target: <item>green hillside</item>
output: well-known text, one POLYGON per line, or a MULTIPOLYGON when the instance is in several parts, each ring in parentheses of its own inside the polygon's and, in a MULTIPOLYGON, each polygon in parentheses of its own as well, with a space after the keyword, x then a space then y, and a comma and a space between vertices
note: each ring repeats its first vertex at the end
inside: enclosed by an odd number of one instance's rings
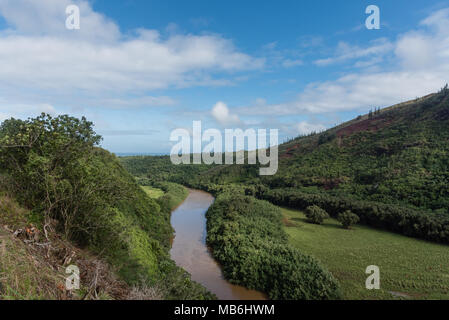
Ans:
MULTIPOLYGON (((190 276, 170 259, 168 251, 172 230, 169 220, 173 200, 180 196, 178 191, 172 198, 169 193, 165 198, 153 199, 137 184, 133 176, 125 170, 115 156, 97 146, 101 138, 93 130, 93 124, 84 119, 78 119, 67 116, 53 117, 43 114, 39 117, 25 121, 13 119, 4 121, 0 127, 0 190, 5 197, 0 199, 3 203, 8 199, 16 199, 18 209, 0 211, 0 225, 6 225, 9 230, 34 230, 41 235, 39 240, 32 240, 33 245, 38 248, 57 239, 65 240, 65 246, 74 245, 104 259, 118 276, 129 286, 146 291, 148 287, 160 291, 160 298, 202 299, 212 297, 205 289, 190 280, 190 276)), ((68 261, 60 261, 60 267, 64 267, 68 261)), ((17 297, 28 294, 18 292, 17 297)))

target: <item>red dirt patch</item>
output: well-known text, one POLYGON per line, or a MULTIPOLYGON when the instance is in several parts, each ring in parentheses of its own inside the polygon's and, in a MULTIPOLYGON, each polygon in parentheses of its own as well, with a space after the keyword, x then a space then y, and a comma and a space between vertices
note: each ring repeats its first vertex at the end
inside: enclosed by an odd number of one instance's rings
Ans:
POLYGON ((282 221, 285 226, 288 227, 294 227, 297 225, 292 221, 290 220, 286 217, 284 217, 282 221))
POLYGON ((296 150, 301 146, 298 144, 296 144, 291 147, 287 148, 285 152, 279 157, 284 158, 291 158, 293 155, 295 150, 296 150))
POLYGON ((375 117, 371 119, 366 119, 355 123, 345 127, 336 132, 337 137, 342 137, 351 135, 358 132, 366 131, 375 132, 389 125, 392 122, 386 119, 378 117, 375 117))

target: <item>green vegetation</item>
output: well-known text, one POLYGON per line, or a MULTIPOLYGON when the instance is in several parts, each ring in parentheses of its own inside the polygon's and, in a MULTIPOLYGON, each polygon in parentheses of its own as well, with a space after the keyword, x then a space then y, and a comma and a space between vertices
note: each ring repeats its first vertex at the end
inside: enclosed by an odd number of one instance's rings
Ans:
POLYGON ((324 269, 315 259, 288 245, 286 235, 282 228, 282 217, 280 209, 264 201, 258 200, 252 197, 222 193, 207 212, 207 243, 212 248, 214 257, 222 264, 225 277, 234 283, 243 285, 249 288, 259 290, 267 293, 271 299, 338 299, 340 296, 338 283, 329 272, 324 269))
POLYGON ((142 188, 150 198, 155 199, 157 199, 164 195, 164 191, 161 189, 149 186, 141 186, 142 188))
POLYGON ((74 246, 54 232, 52 224, 47 226, 45 235, 28 223, 29 211, 21 207, 15 200, 8 196, 0 195, 0 300, 33 299, 119 299, 128 298, 130 289, 128 285, 119 279, 113 269, 106 264, 100 256, 95 256, 74 246), (69 264, 76 264, 83 272, 80 285, 80 290, 72 292, 65 290, 64 280, 66 276, 65 267, 69 264), (96 284, 95 288, 91 287, 94 282, 96 284))
POLYGON ((371 118, 365 116, 358 120, 353 120, 331 129, 321 134, 297 138, 281 146, 280 151, 280 167, 276 176, 257 178, 263 185, 272 188, 294 188, 306 193, 321 193, 326 195, 351 197, 358 200, 365 200, 415 208, 449 214, 449 190, 446 186, 449 180, 449 90, 443 90, 427 97, 376 112, 371 118), (324 140, 323 136, 333 138, 324 140))
POLYGON ((171 208, 186 188, 179 187, 172 199, 169 193, 156 200, 149 198, 132 177, 121 165, 115 156, 97 147, 101 139, 93 130, 93 125, 84 118, 78 119, 67 116, 53 117, 43 114, 39 117, 24 121, 15 119, 5 120, 0 127, 0 189, 16 198, 20 205, 30 211, 26 218, 27 223, 34 223, 38 229, 44 232, 52 221, 56 221, 55 230, 81 248, 89 248, 94 252, 102 255, 112 265, 117 268, 118 275, 130 285, 137 286, 156 286, 164 288, 164 298, 180 298, 203 299, 212 297, 203 287, 191 281, 189 275, 177 266, 169 257, 168 249, 172 230, 169 221, 171 208), (173 282, 179 285, 173 287, 173 282))
POLYGON ((329 216, 326 211, 315 205, 306 208, 306 216, 309 222, 320 225, 321 224, 322 224, 325 219, 329 218, 329 216))
MULTIPOLYGON (((335 218, 339 213, 349 210, 358 215, 361 223, 410 236, 438 242, 449 243, 449 154, 449 90, 443 88, 439 93, 380 110, 342 124, 323 133, 299 137, 280 146, 280 165, 277 175, 260 177, 257 166, 245 165, 227 165, 207 167, 201 166, 171 166, 169 157, 158 157, 157 162, 158 174, 168 180, 207 190, 216 190, 221 186, 237 184, 244 188, 246 193, 286 206, 303 210, 309 205, 318 205, 335 218)), ((126 167, 140 175, 149 175, 148 168, 157 163, 155 159, 140 157, 138 166, 133 159, 122 159, 126 167)))
POLYGON ((341 286, 344 299, 392 299, 401 295, 408 299, 449 299, 449 271, 448 267, 449 251, 446 245, 436 244, 370 228, 362 225, 357 225, 351 230, 344 230, 335 219, 328 219, 322 226, 306 223, 306 217, 302 212, 289 209, 283 209, 285 229, 289 236, 289 243, 302 251, 319 259, 338 280, 341 286), (380 269, 380 290, 366 290, 365 281, 368 276, 365 272, 368 265, 377 265, 380 269))
POLYGON ((47 265, 34 263, 27 253, 27 246, 20 241, 12 239, 10 235, 0 227, 0 300, 31 299, 53 299, 57 293, 57 285, 60 281, 61 275, 47 265))
POLYGON ((145 191, 151 198, 156 199, 159 204, 164 212, 170 213, 179 205, 185 200, 189 193, 188 189, 182 185, 176 183, 159 180, 151 179, 140 176, 142 177, 137 177, 137 181, 145 191))
POLYGON ((189 192, 187 188, 181 185, 175 183, 165 182, 159 182, 154 184, 154 185, 164 191, 164 195, 158 199, 159 204, 167 211, 170 212, 172 211, 184 201, 187 196, 188 196, 189 192))
MULTIPOLYGON (((287 221, 291 242, 304 253, 310 254, 320 259, 341 282, 345 298, 393 298, 388 289, 417 298, 447 298, 447 263, 449 259, 447 247, 405 237, 403 235, 449 245, 449 117, 449 91, 447 86, 438 93, 383 109, 378 108, 374 111, 321 133, 315 133, 290 140, 279 147, 280 160, 278 173, 273 176, 258 176, 258 165, 185 166, 172 166, 169 157, 129 159, 121 159, 125 166, 135 174, 154 181, 167 180, 211 192, 215 195, 226 193, 236 195, 249 195, 282 206, 303 210, 311 206, 318 206, 334 217, 321 225, 301 224, 304 218, 302 214, 287 221), (371 264, 379 265, 384 275, 382 291, 368 291, 364 288, 365 268, 371 264), (339 215, 343 225, 349 227, 358 220, 363 226, 358 225, 354 230, 345 230, 337 226, 336 219, 339 215), (159 170, 156 177, 152 172, 153 166, 159 170), (381 229, 397 233, 391 234, 381 229), (349 215, 348 210, 357 216, 349 215)), ((236 263, 230 258, 224 265, 234 267, 236 263)), ((231 271, 228 276, 235 279, 231 271)))
POLYGON ((211 166, 207 165, 173 165, 170 160, 169 156, 132 156, 130 157, 121 157, 120 160, 125 168, 134 176, 138 177, 139 183, 146 185, 146 184, 157 181, 161 182, 164 181, 174 181, 182 184, 186 184, 196 176, 200 172, 211 169, 211 166))
POLYGON ((359 217, 350 211, 348 210, 347 210, 344 212, 339 214, 337 218, 337 219, 342 225, 345 229, 350 229, 352 225, 356 224, 360 221, 359 217))
POLYGON ((357 200, 345 197, 327 196, 323 194, 306 193, 298 191, 294 189, 276 189, 257 193, 260 197, 280 206, 286 206, 298 209, 305 209, 309 206, 316 205, 324 209, 334 217, 348 209, 359 216, 361 223, 377 228, 388 230, 405 235, 443 243, 449 243, 449 215, 445 214, 417 210, 412 208, 369 201, 357 200))

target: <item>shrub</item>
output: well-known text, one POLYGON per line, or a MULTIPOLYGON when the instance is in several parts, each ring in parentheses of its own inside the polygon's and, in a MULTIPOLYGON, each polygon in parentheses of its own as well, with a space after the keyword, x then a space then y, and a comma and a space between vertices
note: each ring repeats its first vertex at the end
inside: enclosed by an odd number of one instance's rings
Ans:
POLYGON ((349 210, 347 210, 344 212, 339 214, 337 218, 337 219, 342 225, 345 229, 350 229, 351 226, 359 222, 361 220, 360 219, 357 215, 353 213, 349 210))
POLYGON ((309 222, 316 224, 322 224, 325 219, 329 218, 329 216, 326 211, 315 205, 306 208, 306 212, 305 214, 309 222))
POLYGON ((331 134, 327 132, 323 132, 325 133, 320 134, 318 141, 318 144, 321 145, 327 142, 329 142, 336 138, 336 134, 334 133, 331 134))
POLYGON ((287 236, 282 226, 282 214, 279 208, 265 201, 258 200, 252 197, 226 193, 221 193, 207 212, 207 243, 211 247, 214 257, 222 264, 224 276, 233 283, 238 284, 267 293, 271 299, 318 299, 340 299, 339 283, 316 259, 301 252, 288 244, 287 236))

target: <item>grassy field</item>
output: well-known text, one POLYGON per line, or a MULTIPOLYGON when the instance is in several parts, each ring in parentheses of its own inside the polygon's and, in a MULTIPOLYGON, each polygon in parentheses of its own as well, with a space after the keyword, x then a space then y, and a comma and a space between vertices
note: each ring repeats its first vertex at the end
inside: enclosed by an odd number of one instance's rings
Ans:
POLYGON ((147 194, 150 198, 157 199, 162 196, 164 195, 164 191, 158 188, 153 187, 149 186, 141 186, 141 187, 147 194))
POLYGON ((314 225, 306 222, 305 215, 301 212, 282 208, 286 231, 289 235, 291 244, 297 247, 305 253, 315 256, 327 267, 340 282, 345 299, 449 299, 449 246, 431 243, 359 225, 354 226, 352 230, 346 230, 334 219, 327 219, 323 225, 314 225), (366 278, 370 275, 364 273, 368 265, 377 265, 380 269, 380 290, 366 290, 365 285, 366 278))

